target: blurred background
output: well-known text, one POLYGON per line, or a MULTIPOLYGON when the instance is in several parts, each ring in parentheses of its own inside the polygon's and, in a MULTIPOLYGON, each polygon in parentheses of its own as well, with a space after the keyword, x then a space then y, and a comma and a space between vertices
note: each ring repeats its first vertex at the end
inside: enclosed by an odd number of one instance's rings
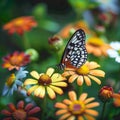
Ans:
MULTIPOLYGON (((108 43, 115 41, 119 41, 120 43, 120 0, 0 0, 0 56, 0 65, 2 66, 3 61, 2 60, 3 56, 5 56, 10 53, 17 50, 18 51, 25 51, 25 49, 23 45, 23 41, 20 36, 16 34, 11 35, 10 36, 6 30, 3 30, 3 26, 12 20, 19 17, 24 16, 33 16, 37 23, 37 27, 36 27, 25 33, 25 38, 28 39, 29 43, 30 46, 27 48, 32 48, 36 50, 39 54, 39 58, 35 63, 31 63, 33 64, 28 68, 37 70, 40 72, 44 70, 46 70, 47 67, 56 65, 58 61, 56 59, 54 54, 56 51, 50 49, 49 43, 49 39, 55 35, 60 35, 61 38, 67 39, 70 37, 66 36, 68 29, 69 31, 75 28, 81 28, 81 27, 85 29, 87 33, 87 38, 89 37, 91 33, 94 34, 94 33, 101 37, 108 43)), ((120 63, 112 62, 115 61, 108 58, 100 63, 103 65, 103 70, 107 71, 106 79, 115 79, 120 80, 120 63), (110 66, 113 64, 112 68, 110 66)), ((2 93, 3 87, 8 76, 9 75, 9 71, 0 67, 0 96, 2 93)), ((1 101, 0 105, 3 106, 11 100, 8 100, 4 101, 5 97, 4 99, 1 95, 0 100, 1 101)), ((94 59, 98 61, 101 59, 99 57, 99 60, 96 58, 94 59)), ((13 102, 13 98, 10 98, 13 102)))

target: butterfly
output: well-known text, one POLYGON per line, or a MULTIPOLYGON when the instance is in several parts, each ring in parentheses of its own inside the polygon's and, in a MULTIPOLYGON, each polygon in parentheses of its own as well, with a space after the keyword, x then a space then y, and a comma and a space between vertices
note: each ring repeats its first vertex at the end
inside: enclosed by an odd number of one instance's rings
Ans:
POLYGON ((80 67, 86 62, 87 58, 87 51, 85 47, 85 40, 86 38, 85 33, 82 29, 78 29, 72 36, 68 42, 65 48, 60 62, 58 66, 59 68, 63 70, 65 67, 74 68, 78 68, 80 67))

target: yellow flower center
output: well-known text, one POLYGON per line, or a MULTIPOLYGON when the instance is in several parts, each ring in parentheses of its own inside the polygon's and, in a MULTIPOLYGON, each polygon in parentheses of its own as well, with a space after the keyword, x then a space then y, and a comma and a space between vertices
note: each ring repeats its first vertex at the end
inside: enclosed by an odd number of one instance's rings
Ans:
POLYGON ((21 18, 17 19, 16 19, 14 23, 16 27, 17 26, 21 26, 23 23, 23 19, 21 18))
POLYGON ((26 116, 27 116, 26 112, 22 109, 18 109, 20 110, 15 110, 15 112, 13 112, 13 116, 15 120, 26 120, 26 116))
POLYGON ((81 75, 82 74, 83 75, 87 75, 89 73, 89 69, 87 65, 84 65, 82 66, 76 70, 77 73, 81 75))
POLYGON ((95 37, 91 37, 90 39, 89 37, 88 43, 94 46, 102 46, 104 43, 102 39, 95 37))
POLYGON ((52 81, 50 77, 48 75, 44 74, 42 75, 41 75, 38 81, 39 84, 45 85, 49 85, 52 81))
POLYGON ((69 105, 68 109, 71 113, 75 115, 79 115, 83 113, 85 110, 85 104, 83 102, 79 101, 75 100, 77 101, 73 101, 71 105, 70 103, 70 107, 69 105))
POLYGON ((8 79, 7 78, 6 85, 10 87, 14 82, 16 77, 15 76, 14 72, 13 75, 12 73, 8 79))

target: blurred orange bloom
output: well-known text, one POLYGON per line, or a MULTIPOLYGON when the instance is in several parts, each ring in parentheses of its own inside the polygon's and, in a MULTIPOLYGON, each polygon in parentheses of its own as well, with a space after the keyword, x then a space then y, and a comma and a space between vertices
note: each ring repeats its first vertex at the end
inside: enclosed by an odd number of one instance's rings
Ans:
POLYGON ((109 44, 105 43, 101 38, 96 37, 92 37, 90 38, 89 38, 86 44, 86 48, 88 53, 90 54, 91 53, 96 56, 107 56, 107 50, 111 48, 109 44))
POLYGON ((96 69, 97 68, 101 66, 95 62, 89 62, 87 61, 84 65, 79 68, 66 68, 66 69, 62 75, 66 77, 69 77, 68 82, 71 83, 75 81, 77 78, 77 83, 80 87, 82 85, 84 81, 86 81, 84 82, 88 85, 86 86, 90 86, 91 84, 91 80, 89 79, 91 79, 96 82, 96 83, 100 85, 101 83, 101 81, 96 77, 94 76, 102 77, 106 76, 105 75, 104 71, 96 69))
POLYGON ((113 96, 114 102, 113 103, 115 107, 120 107, 120 93, 114 93, 113 96))
POLYGON ((3 68, 7 68, 9 70, 13 70, 14 69, 19 70, 20 67, 27 65, 30 61, 30 55, 28 55, 23 52, 21 52, 15 51, 15 52, 4 57, 3 58, 4 63, 2 65, 3 68))
POLYGON ((81 20, 82 21, 74 22, 76 23, 71 23, 65 26, 58 34, 60 37, 64 38, 68 38, 70 36, 70 32, 73 28, 75 30, 82 29, 86 32, 85 33, 89 34, 90 32, 90 31, 86 22, 81 20))
POLYGON ((86 93, 82 93, 77 100, 77 96, 75 92, 73 91, 71 91, 67 94, 69 95, 69 99, 64 99, 63 102, 57 102, 55 105, 55 107, 61 109, 57 111, 56 114, 56 115, 60 115, 62 116, 58 119, 61 120, 76 120, 74 119, 79 120, 95 120, 95 118, 93 117, 98 116, 98 112, 97 111, 92 109, 93 108, 99 106, 99 103, 97 102, 91 102, 95 99, 94 97, 88 98, 87 99, 88 94, 86 93))
POLYGON ((36 107, 38 106, 34 107, 34 105, 31 103, 30 103, 25 106, 24 103, 25 105, 24 101, 19 101, 17 105, 17 107, 14 107, 16 106, 12 103, 9 103, 8 106, 9 110, 5 110, 5 109, 0 112, 6 116, 7 117, 3 119, 6 120, 14 120, 12 119, 17 120, 41 120, 39 118, 35 117, 34 118, 34 114, 40 111, 40 107, 36 107))
POLYGON ((15 32, 19 34, 20 35, 21 35, 25 32, 23 31, 30 31, 32 27, 36 27, 37 26, 37 22, 34 20, 32 16, 25 16, 21 17, 14 19, 8 23, 3 26, 4 31, 5 30, 8 30, 8 33, 11 34, 15 33, 15 32))

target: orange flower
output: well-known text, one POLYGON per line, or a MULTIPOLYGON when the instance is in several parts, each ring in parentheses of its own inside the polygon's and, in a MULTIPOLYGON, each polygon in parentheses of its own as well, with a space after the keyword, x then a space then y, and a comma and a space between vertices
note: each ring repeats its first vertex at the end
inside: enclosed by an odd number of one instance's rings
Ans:
POLYGON ((13 70, 14 69, 19 70, 20 67, 27 65, 30 61, 30 56, 24 53, 25 52, 20 52, 16 51, 13 53, 8 55, 3 58, 4 63, 2 65, 3 68, 7 68, 9 70, 13 70))
POLYGON ((13 20, 3 26, 4 31, 5 30, 8 30, 8 33, 11 34, 15 33, 15 32, 19 34, 20 35, 21 35, 25 32, 23 31, 31 31, 29 30, 33 27, 36 27, 37 25, 36 21, 34 20, 32 16, 25 16, 27 17, 24 16, 22 17, 20 17, 13 20))
POLYGON ((40 108, 38 107, 34 107, 34 105, 30 103, 25 106, 24 105, 24 101, 19 101, 17 105, 17 109, 13 103, 8 104, 9 110, 3 110, 0 112, 6 116, 7 117, 3 119, 6 120, 14 120, 12 119, 17 120, 41 120, 38 118, 33 116, 34 114, 40 111, 40 108))
POLYGON ((115 107, 120 107, 120 93, 114 93, 113 96, 114 102, 113 103, 115 107))
POLYGON ((81 20, 82 21, 74 22, 76 23, 71 23, 65 26, 58 34, 58 36, 62 37, 63 38, 68 38, 70 36, 70 32, 71 32, 73 28, 75 31, 79 29, 83 29, 85 32, 85 33, 89 34, 90 32, 90 31, 86 22, 81 20))
POLYGON ((81 120, 95 120, 95 118, 93 117, 98 116, 98 112, 96 110, 92 110, 92 108, 99 106, 99 103, 97 102, 91 102, 95 99, 94 97, 88 98, 87 99, 88 94, 87 93, 83 93, 79 96, 78 100, 76 94, 74 91, 71 91, 67 94, 69 95, 69 99, 64 99, 63 102, 57 102, 55 105, 55 107, 61 109, 57 111, 56 114, 57 115, 63 115, 58 119, 61 120, 76 120, 74 119, 81 120))
POLYGON ((96 83, 101 84, 101 81, 96 77, 94 76, 103 77, 104 77, 105 74, 104 71, 96 69, 97 68, 101 66, 95 62, 89 62, 87 61, 84 65, 79 68, 66 68, 65 72, 62 74, 63 76, 67 77, 69 76, 68 82, 71 83, 75 81, 77 78, 77 84, 81 86, 83 84, 84 80, 87 85, 88 86, 92 85, 91 84, 91 80, 90 79, 94 80, 96 83))
POLYGON ((99 98, 104 102, 108 101, 112 98, 113 92, 113 88, 108 86, 104 86, 100 89, 99 94, 99 98))
POLYGON ((88 53, 91 53, 96 56, 107 56, 107 50, 111 48, 110 45, 106 44, 103 40, 97 37, 93 37, 89 38, 86 44, 86 48, 88 53))

